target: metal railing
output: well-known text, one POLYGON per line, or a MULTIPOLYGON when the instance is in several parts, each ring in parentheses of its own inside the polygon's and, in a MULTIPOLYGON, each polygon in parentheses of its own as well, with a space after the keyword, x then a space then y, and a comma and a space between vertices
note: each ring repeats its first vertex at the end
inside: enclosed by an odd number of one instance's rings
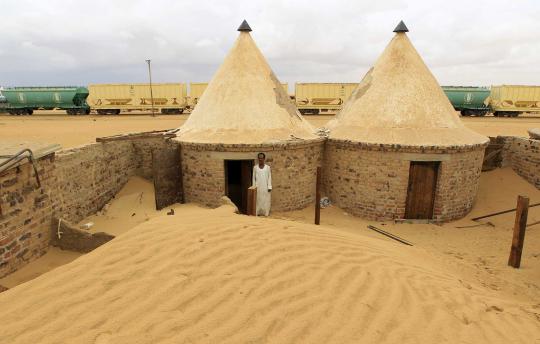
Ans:
POLYGON ((32 150, 28 148, 26 148, 13 155, 0 155, 0 158, 4 158, 8 159, 0 163, 0 173, 1 173, 12 167, 23 160, 27 158, 32 165, 34 170, 34 171, 38 188, 40 188, 41 184, 37 168, 32 150), (25 155, 26 152, 29 155, 25 155))

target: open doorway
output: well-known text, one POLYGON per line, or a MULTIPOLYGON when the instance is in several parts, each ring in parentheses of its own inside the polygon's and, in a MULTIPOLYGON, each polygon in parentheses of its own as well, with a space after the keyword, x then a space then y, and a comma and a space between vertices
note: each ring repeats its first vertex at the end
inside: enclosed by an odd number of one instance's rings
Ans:
POLYGON ((252 183, 253 160, 225 160, 225 193, 233 203, 237 206, 239 211, 243 214, 247 214, 247 197, 248 189, 252 183))
POLYGON ((435 195, 436 190, 438 174, 440 162, 436 161, 411 161, 410 166, 409 178, 405 214, 405 219, 433 219, 435 195))

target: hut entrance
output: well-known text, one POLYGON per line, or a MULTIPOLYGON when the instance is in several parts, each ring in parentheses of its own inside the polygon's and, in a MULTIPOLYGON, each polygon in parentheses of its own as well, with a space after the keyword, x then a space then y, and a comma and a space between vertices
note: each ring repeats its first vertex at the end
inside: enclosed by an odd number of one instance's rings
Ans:
POLYGON ((247 195, 248 189, 252 184, 253 160, 225 160, 225 189, 227 197, 237 206, 239 211, 243 214, 247 214, 247 195))
POLYGON ((410 166, 409 178, 405 214, 405 219, 433 219, 433 212, 438 173, 440 162, 426 161, 411 161, 410 166))

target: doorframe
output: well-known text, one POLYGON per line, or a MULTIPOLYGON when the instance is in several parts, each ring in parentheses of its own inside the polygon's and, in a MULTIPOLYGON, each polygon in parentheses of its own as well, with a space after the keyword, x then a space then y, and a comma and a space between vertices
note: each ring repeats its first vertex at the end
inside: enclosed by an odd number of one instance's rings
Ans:
MULTIPOLYGON (((225 158, 227 159, 223 159, 224 173, 224 196, 230 197, 228 195, 229 192, 228 187, 228 173, 227 162, 230 161, 250 161, 252 166, 251 167, 251 171, 255 165, 256 161, 256 159, 252 159, 232 158, 225 158)), ((253 171, 250 172, 253 173, 253 171)))
POLYGON ((437 195, 437 191, 439 187, 439 181, 441 172, 442 160, 433 160, 409 160, 409 171, 407 183, 407 187, 405 205, 404 219, 409 219, 411 218, 407 218, 407 211, 409 202, 411 183, 411 172, 413 163, 432 163, 437 165, 437 171, 435 175, 435 183, 433 190, 432 201, 430 206, 431 210, 431 217, 427 219, 412 219, 413 220, 432 220, 435 215, 435 204, 437 195))

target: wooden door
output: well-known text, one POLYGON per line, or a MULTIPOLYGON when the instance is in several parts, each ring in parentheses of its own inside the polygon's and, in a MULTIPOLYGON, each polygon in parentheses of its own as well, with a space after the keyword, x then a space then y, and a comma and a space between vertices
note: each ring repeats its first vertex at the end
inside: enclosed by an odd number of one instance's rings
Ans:
POLYGON ((405 215, 405 219, 433 219, 433 212, 438 172, 440 162, 423 162, 411 161, 410 166, 409 179, 405 215))

